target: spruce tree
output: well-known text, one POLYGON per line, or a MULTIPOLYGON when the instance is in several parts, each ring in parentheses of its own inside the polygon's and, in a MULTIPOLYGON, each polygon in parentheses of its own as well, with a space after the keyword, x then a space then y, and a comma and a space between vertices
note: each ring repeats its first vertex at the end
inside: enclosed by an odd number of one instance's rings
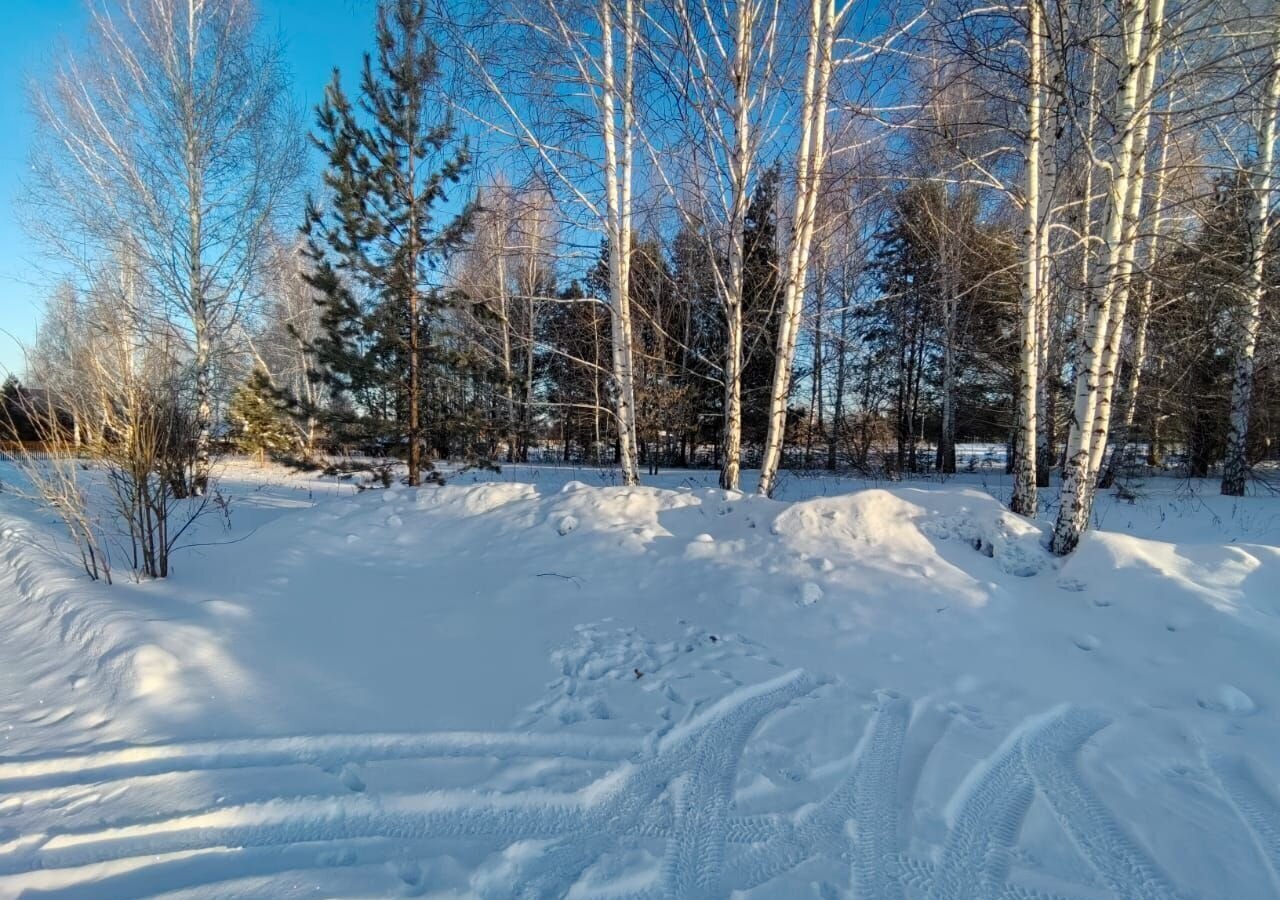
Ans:
POLYGON ((294 447, 295 440, 272 392, 269 380, 264 372, 257 370, 233 395, 227 413, 233 429, 232 438, 237 449, 242 453, 255 455, 263 462, 268 455, 274 456, 286 453, 294 447))
POLYGON ((315 143, 327 155, 325 205, 308 200, 304 230, 312 270, 306 279, 318 292, 324 334, 316 344, 317 373, 341 400, 342 421, 331 422, 340 436, 382 446, 404 447, 410 485, 420 485, 424 462, 424 384, 434 328, 446 301, 437 279, 442 261, 465 241, 475 207, 467 202, 451 215, 443 210, 449 203, 447 188, 459 182, 470 161, 465 141, 458 141, 455 125, 433 97, 440 77, 437 50, 428 31, 424 0, 381 0, 377 10, 376 55, 365 54, 360 90, 355 104, 347 97, 337 69, 318 110, 315 143))

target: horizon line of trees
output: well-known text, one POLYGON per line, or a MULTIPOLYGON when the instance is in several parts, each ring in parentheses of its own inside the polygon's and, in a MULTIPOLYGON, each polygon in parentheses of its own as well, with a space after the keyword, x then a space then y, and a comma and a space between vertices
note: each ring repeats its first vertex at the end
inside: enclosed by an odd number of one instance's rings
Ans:
POLYGON ((304 130, 290 103, 278 45, 262 37, 250 0, 96 0, 88 52, 69 55, 33 96, 40 127, 25 202, 33 228, 69 273, 51 295, 25 378, 69 409, 74 443, 101 447, 130 433, 130 386, 168 395, 184 417, 183 475, 164 477, 177 497, 208 495, 211 456, 224 439, 249 452, 301 458, 338 450, 403 457, 411 485, 434 479, 432 459, 523 462, 537 452, 617 466, 625 485, 664 465, 714 465, 723 488, 739 489, 743 464, 760 467, 759 492, 772 494, 781 468, 818 467, 900 475, 956 472, 961 439, 1007 443, 1014 512, 1038 515, 1052 471, 1061 472, 1052 550, 1069 554, 1088 525, 1095 493, 1132 471, 1173 466, 1195 478, 1220 472, 1222 493, 1239 495, 1279 434, 1275 146, 1280 100, 1280 12, 1256 0, 1013 0, 993 6, 946 0, 865 12, 830 0, 769 4, 699 0, 378 0, 372 49, 354 83, 336 72, 310 130, 323 181, 303 202, 304 130))

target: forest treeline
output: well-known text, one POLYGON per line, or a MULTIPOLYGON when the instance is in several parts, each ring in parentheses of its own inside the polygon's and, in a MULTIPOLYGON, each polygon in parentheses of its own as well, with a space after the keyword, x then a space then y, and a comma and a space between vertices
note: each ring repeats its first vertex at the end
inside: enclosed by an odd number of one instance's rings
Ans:
POLYGON ((296 110, 281 50, 247 0, 94 0, 87 46, 67 52, 31 93, 39 125, 22 207, 31 230, 65 273, 51 292, 23 382, 6 387, 8 407, 43 398, 25 427, 114 461, 125 486, 121 509, 160 510, 209 493, 212 458, 225 447, 302 462, 337 455, 403 458, 411 485, 434 478, 437 459, 493 464, 551 458, 617 466, 623 484, 661 466, 714 466, 723 488, 738 489, 743 466, 760 469, 759 492, 772 494, 780 469, 820 468, 897 476, 956 472, 959 441, 1006 444, 1014 511, 1032 516, 1056 498, 1052 550, 1068 554, 1088 525, 1095 492, 1138 470, 1220 478, 1223 493, 1242 495, 1279 436, 1275 147, 1280 88, 1280 12, 1261 0, 941 0, 900 4, 678 0, 381 0, 369 3, 370 41, 362 70, 336 72, 316 110, 296 110))

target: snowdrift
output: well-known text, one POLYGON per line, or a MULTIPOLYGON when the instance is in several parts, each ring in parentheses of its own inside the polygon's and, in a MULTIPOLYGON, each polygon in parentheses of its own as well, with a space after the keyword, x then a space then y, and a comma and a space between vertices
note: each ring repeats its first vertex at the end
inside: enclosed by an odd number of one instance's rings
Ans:
MULTIPOLYGON (((210 523, 167 583, 93 587, 59 559, 51 523, 11 497, 0 495, 0 682, 7 739, 0 756, 0 897, 41 890, 64 896, 263 896, 324 895, 798 897, 1273 897, 1280 894, 1277 652, 1280 648, 1280 548, 1265 529, 1221 536, 1144 511, 1137 527, 1092 533, 1065 564, 1047 555, 1041 526, 1012 515, 977 485, 879 486, 785 502, 720 491, 679 475, 660 487, 589 486, 579 473, 541 470, 461 477, 448 486, 356 493, 347 485, 244 469, 231 473, 231 532, 210 523)), ((813 483, 792 484, 792 496, 813 495, 813 483)), ((1257 508, 1239 522, 1267 521, 1257 508)))

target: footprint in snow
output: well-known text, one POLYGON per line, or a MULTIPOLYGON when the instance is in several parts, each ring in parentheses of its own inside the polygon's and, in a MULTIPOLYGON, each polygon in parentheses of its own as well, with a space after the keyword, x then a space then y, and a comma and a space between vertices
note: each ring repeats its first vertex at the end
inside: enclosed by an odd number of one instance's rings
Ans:
POLYGON ((1166 625, 1167 632, 1176 632, 1184 630, 1190 627, 1190 622, 1186 617, 1178 616, 1170 619, 1166 625))
POLYGON ((366 786, 354 766, 348 764, 343 766, 339 774, 339 779, 345 788, 353 792, 360 793, 364 791, 366 786))
POLYGON ((1256 704, 1250 696, 1242 690, 1230 684, 1223 684, 1210 691, 1201 694, 1197 700, 1197 704, 1202 708, 1212 711, 1225 713, 1237 716, 1248 716, 1257 710, 1256 704))
POLYGON ((421 883, 423 875, 421 868, 416 862, 410 861, 402 861, 395 865, 396 874, 402 882, 410 886, 417 886, 421 883))
POLYGON ((1073 638, 1073 643, 1080 649, 1086 651, 1092 651, 1097 649, 1101 644, 1100 640, 1095 636, 1090 634, 1082 634, 1073 638))

